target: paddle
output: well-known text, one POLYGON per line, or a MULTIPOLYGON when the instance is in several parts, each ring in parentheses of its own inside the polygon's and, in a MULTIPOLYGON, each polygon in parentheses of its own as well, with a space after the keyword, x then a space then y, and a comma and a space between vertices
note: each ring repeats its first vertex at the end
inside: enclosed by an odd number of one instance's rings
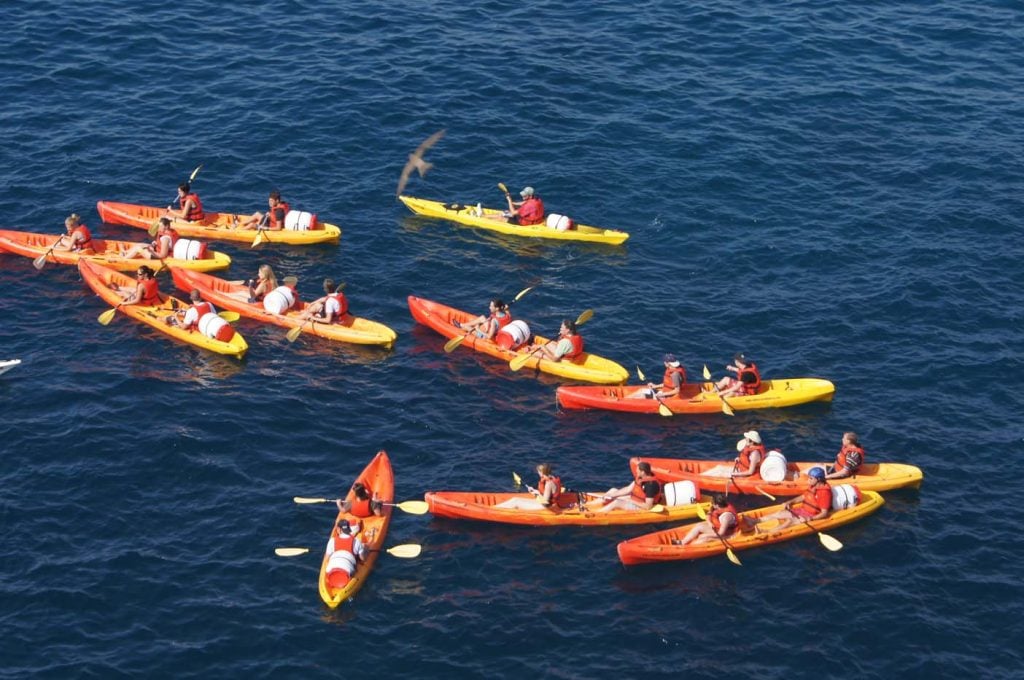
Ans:
MULTIPOLYGON (((738 566, 742 566, 741 562, 734 552, 726 539, 708 522, 717 537, 726 549, 726 553, 728 560, 738 566)), ((703 520, 708 520, 708 516, 702 505, 699 505, 697 513, 699 518, 703 520)))
MULTIPOLYGON (((192 172, 188 178, 187 183, 191 185, 197 175, 203 166, 203 163, 200 163, 192 172)), ((172 202, 177 199, 176 195, 172 202)))
MULTIPOLYGON (((310 317, 301 324, 289 330, 286 334, 286 338, 289 343, 293 343, 303 331, 304 327, 308 324, 316 323, 314 317, 310 317)), ((337 286, 336 291, 342 291, 348 283, 343 282, 337 286)))
POLYGON ((58 238, 44 254, 33 260, 33 265, 37 270, 41 270, 45 265, 46 259, 53 251, 57 245, 63 239, 63 235, 58 238))
MULTIPOLYGON (((524 354, 520 354, 515 357, 509 362, 509 366, 512 371, 518 371, 536 354, 542 350, 544 346, 541 346, 528 353, 524 354)), ((582 325, 588 321, 593 317, 594 313, 592 309, 586 309, 578 316, 575 322, 576 327, 582 325)))
MULTIPOLYGON (((735 415, 734 411, 720 391, 716 384, 712 383, 715 391, 718 395, 722 403, 722 410, 726 415, 733 416, 735 415)), ((711 380, 711 374, 706 364, 703 367, 703 376, 705 380, 711 380)))
POLYGON ((815 531, 821 544, 827 549, 834 552, 842 549, 843 545, 841 542, 830 535, 823 533, 812 525, 808 519, 803 519, 804 523, 810 528, 815 531))
MULTIPOLYGON (((387 549, 370 549, 366 552, 385 552, 399 558, 414 558, 420 555, 423 547, 419 544, 401 544, 387 549)), ((301 555, 311 552, 309 548, 299 548, 291 547, 283 548, 279 547, 274 550, 276 555, 284 557, 289 557, 301 555)))
POLYGON ((226 321, 230 323, 236 322, 240 320, 240 316, 237 312, 231 311, 222 311, 217 314, 226 321))
MULTIPOLYGON (((467 330, 464 334, 455 337, 449 340, 444 346, 444 350, 446 353, 450 353, 460 346, 464 341, 472 332, 472 330, 467 330)), ((509 306, 519 300, 536 287, 537 286, 530 286, 519 292, 508 305, 509 306)))
MULTIPOLYGON (((658 411, 661 416, 670 417, 676 414, 672 411, 666 404, 661 397, 657 395, 656 391, 653 386, 649 384, 652 391, 652 395, 659 403, 658 411)), ((636 370, 639 380, 646 382, 646 379, 638 364, 636 370)))
POLYGON ((258 228, 256 237, 254 239, 250 247, 254 248, 260 245, 264 242, 270 240, 266 235, 266 230, 262 228, 258 228))
MULTIPOLYGON (((381 505, 396 507, 405 512, 411 514, 422 515, 427 513, 429 508, 427 502, 423 501, 410 500, 399 503, 381 503, 381 505)), ((294 497, 293 501, 298 504, 334 503, 341 499, 313 498, 302 497, 294 497)))
POLYGON ((110 324, 120 307, 124 305, 126 301, 122 301, 113 308, 107 310, 99 315, 97 320, 100 324, 105 326, 110 324))

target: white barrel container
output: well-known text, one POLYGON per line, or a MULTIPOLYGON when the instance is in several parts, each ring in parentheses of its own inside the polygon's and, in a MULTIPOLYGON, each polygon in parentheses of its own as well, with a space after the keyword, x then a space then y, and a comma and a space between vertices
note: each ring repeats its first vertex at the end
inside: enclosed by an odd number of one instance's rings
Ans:
POLYGON ((550 213, 546 219, 546 223, 549 228, 561 231, 566 231, 572 229, 574 225, 573 220, 567 216, 554 213, 550 213))
POLYGON ((203 242, 191 239, 179 238, 176 242, 173 248, 172 255, 173 259, 188 260, 198 260, 207 258, 207 245, 203 242))
POLYGON ((284 226, 285 230, 301 231, 314 230, 318 228, 316 215, 308 212, 295 210, 291 210, 285 215, 284 226))
POLYGON ((207 313, 200 318, 197 325, 199 332, 207 337, 219 340, 224 342, 228 342, 234 337, 235 333, 234 329, 225 319, 214 313, 207 313))
POLYGON ((290 288, 286 286, 279 286, 265 296, 263 300, 263 305, 265 310, 271 313, 278 314, 282 314, 286 311, 291 308, 295 301, 294 296, 290 288))
POLYGON ((531 334, 529 326, 525 321, 519 320, 513 320, 498 332, 495 337, 495 343, 500 347, 510 350, 516 349, 528 341, 531 334))
POLYGON ((761 464, 759 471, 761 478, 767 482, 781 482, 786 479, 787 471, 787 460, 780 451, 772 450, 767 453, 764 460, 761 464))
POLYGON ((851 484, 840 484, 832 487, 832 511, 854 507, 859 504, 861 495, 859 488, 851 484))
POLYGON ((666 500, 666 506, 673 507, 688 505, 697 502, 699 498, 699 494, 695 484, 691 481, 687 480, 665 483, 663 492, 666 500))

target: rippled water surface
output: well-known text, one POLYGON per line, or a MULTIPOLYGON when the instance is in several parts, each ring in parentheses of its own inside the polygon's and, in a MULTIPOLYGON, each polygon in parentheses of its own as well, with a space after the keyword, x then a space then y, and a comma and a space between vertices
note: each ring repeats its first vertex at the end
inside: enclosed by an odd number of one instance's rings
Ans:
POLYGON ((1018 3, 531 3, 182 3, 159 9, 102 1, 7 3, 0 57, 0 227, 55 233, 74 210, 101 236, 139 239, 142 231, 100 224, 93 205, 100 199, 162 204, 201 161, 196 187, 208 208, 249 212, 263 206, 270 187, 344 229, 340 247, 282 248, 217 244, 235 259, 229 278, 247 278, 265 261, 313 295, 324 275, 346 281, 354 312, 392 325, 400 339, 391 352, 332 344, 306 335, 289 345, 281 328, 239 323, 252 349, 242 363, 178 345, 121 316, 104 328, 95 319, 105 308, 71 268, 0 255, 0 356, 25 362, 0 378, 0 632, 0 676, 331 677, 362 669, 386 676, 631 677, 658 670, 698 677, 1021 677, 1023 544, 1013 527, 1019 497, 1022 283, 1022 9, 1018 3), (296 506, 292 495, 339 495, 379 448, 391 453, 402 500, 432 489, 510 489, 512 474, 549 459, 574 488, 626 484, 629 455, 726 458, 741 432, 752 427, 796 460, 832 455, 844 430, 857 430, 873 459, 918 464, 927 477, 920 492, 891 492, 879 514, 833 533, 846 547, 832 554, 810 538, 743 554, 740 568, 723 558, 625 570, 615 556, 615 543, 644 531, 509 528, 396 514, 389 541, 424 545, 418 560, 381 559, 365 590, 336 612, 323 608, 316 591, 317 556, 334 515, 326 506, 296 506), (410 293, 473 310, 539 282, 516 310, 546 334, 587 307, 596 313, 584 330, 591 350, 656 375, 664 352, 676 352, 694 376, 705 362, 718 373, 737 349, 754 356, 768 377, 822 376, 838 385, 833 404, 727 416, 650 418, 557 411, 553 392, 560 381, 461 350, 446 356, 442 338, 411 320, 405 300, 410 293), (411 216, 393 195, 405 155, 442 127, 448 135, 427 154, 437 168, 407 186, 413 196, 496 205, 498 183, 536 186, 550 210, 632 233, 625 247, 528 242, 411 216), (285 560, 272 554, 279 545, 312 547, 312 555, 285 560))

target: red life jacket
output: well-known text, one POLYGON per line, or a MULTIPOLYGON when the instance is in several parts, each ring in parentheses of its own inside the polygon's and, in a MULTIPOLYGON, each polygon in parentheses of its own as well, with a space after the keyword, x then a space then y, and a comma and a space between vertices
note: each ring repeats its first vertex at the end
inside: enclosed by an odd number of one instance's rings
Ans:
POLYGON ((142 297, 138 300, 136 304, 147 306, 152 306, 159 305, 161 302, 158 287, 158 283, 156 279, 147 279, 139 282, 143 289, 142 297))
POLYGON ((831 487, 826 483, 820 483, 813 490, 809 488, 804 492, 802 499, 802 504, 814 509, 814 515, 824 509, 831 509, 832 503, 832 494, 831 487))
POLYGON ((686 382, 686 373, 684 368, 682 366, 678 367, 670 367, 666 368, 663 377, 662 384, 665 389, 674 389, 674 382, 673 377, 676 373, 680 375, 682 384, 686 382))
POLYGON ((739 517, 733 504, 729 503, 725 508, 714 507, 709 515, 708 519, 715 531, 724 537, 729 535, 735 531, 738 525, 739 517), (722 533, 721 528, 721 515, 726 513, 732 513, 735 519, 733 524, 726 533, 722 533))
POLYGON ((72 250, 76 251, 80 251, 93 249, 91 233, 84 224, 80 224, 73 230, 71 235, 72 243, 72 250), (74 239, 75 235, 80 235, 83 239, 76 244, 75 245, 74 239))
POLYGON ((205 218, 200 198, 195 193, 191 193, 179 199, 179 206, 183 211, 189 200, 193 201, 194 207, 184 214, 184 219, 191 222, 198 221, 205 218))
POLYGON ((646 503, 647 497, 642 487, 644 483, 657 482, 659 490, 654 499, 655 504, 664 503, 664 496, 661 484, 655 476, 639 476, 634 479, 633 488, 630 495, 642 504, 646 503))
POLYGON ((518 208, 518 223, 521 225, 534 225, 544 222, 544 206, 542 201, 538 196, 533 196, 524 200, 523 204, 518 208))
POLYGON ((761 377, 756 364, 751 363, 739 371, 737 376, 744 386, 744 394, 749 395, 756 394, 761 385, 761 377))
POLYGON ((582 354, 584 350, 584 340, 578 333, 568 338, 572 344, 573 348, 571 352, 563 355, 562 359, 569 359, 574 358, 582 354))
POLYGON ((497 327, 496 333, 499 332, 513 320, 511 313, 507 311, 503 312, 498 312, 491 314, 489 318, 497 321, 498 326, 497 327), (498 315, 502 313, 502 317, 498 315))
POLYGON ((334 320, 336 323, 342 317, 348 313, 348 304, 347 299, 342 292, 336 292, 328 295, 328 298, 332 298, 337 300, 339 305, 339 311, 334 320))
POLYGON ((285 217, 290 210, 290 207, 288 203, 284 201, 280 201, 276 206, 268 211, 269 225, 271 229, 282 229, 284 226, 284 221, 285 217))
MULTIPOLYGON (((750 457, 754 451, 760 451, 762 463, 766 454, 766 447, 762 444, 758 444, 748 443, 746 447, 741 451, 737 462, 734 469, 738 469, 748 470, 751 464, 750 457)), ((755 475, 759 474, 757 469, 754 470, 755 475)))
POLYGON ((351 505, 350 513, 358 517, 371 517, 373 514, 371 503, 371 499, 362 499, 356 498, 352 500, 351 505))
POLYGON ((545 494, 546 488, 548 484, 553 484, 554 488, 551 497, 551 503, 554 504, 558 499, 562 487, 560 477, 553 475, 549 476, 540 476, 537 489, 542 498, 545 494))
POLYGON ((836 460, 836 470, 844 469, 846 466, 847 455, 851 453, 859 453, 861 458, 861 463, 853 469, 855 471, 865 462, 866 456, 865 452, 863 448, 851 445, 844 445, 838 453, 836 460))

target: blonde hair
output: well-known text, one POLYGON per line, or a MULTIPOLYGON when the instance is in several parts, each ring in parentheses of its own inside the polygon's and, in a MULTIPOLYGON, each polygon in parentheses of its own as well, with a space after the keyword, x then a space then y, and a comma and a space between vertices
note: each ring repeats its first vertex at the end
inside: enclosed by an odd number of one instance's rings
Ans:
POLYGON ((65 227, 73 227, 78 226, 81 222, 80 216, 76 213, 71 213, 65 220, 65 227))
POLYGON ((274 272, 272 268, 269 264, 262 264, 258 269, 258 275, 269 283, 270 287, 268 291, 278 287, 278 283, 274 272))
POLYGON ((546 476, 550 476, 552 473, 552 468, 551 464, 547 463, 542 463, 537 466, 537 472, 542 475, 546 476))

